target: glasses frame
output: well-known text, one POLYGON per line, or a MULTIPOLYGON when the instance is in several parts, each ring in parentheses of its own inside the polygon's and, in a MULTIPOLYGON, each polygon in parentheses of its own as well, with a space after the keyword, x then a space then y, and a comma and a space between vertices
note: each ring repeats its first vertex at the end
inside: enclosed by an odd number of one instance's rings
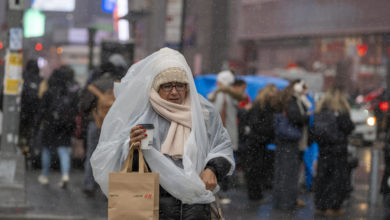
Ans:
POLYGON ((173 91, 173 89, 174 87, 177 92, 182 92, 186 91, 187 87, 187 83, 182 83, 174 82, 172 83, 165 83, 161 85, 160 86, 160 90, 162 90, 164 92, 169 93, 173 91), (163 86, 169 84, 172 86, 169 90, 164 89, 163 86), (184 86, 184 88, 183 89, 179 89, 177 88, 177 84, 183 84, 184 86))

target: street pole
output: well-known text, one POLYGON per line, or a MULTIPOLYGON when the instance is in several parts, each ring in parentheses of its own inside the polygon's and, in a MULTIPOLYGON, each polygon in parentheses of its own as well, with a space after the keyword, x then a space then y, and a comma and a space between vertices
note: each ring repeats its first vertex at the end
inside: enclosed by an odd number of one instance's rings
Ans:
POLYGON ((379 191, 379 159, 380 161, 379 153, 379 149, 375 147, 372 147, 371 150, 371 165, 370 176, 369 195, 369 204, 373 205, 377 204, 378 197, 379 191))
POLYGON ((7 21, 7 38, 5 42, 5 46, 7 55, 5 59, 4 80, 3 87, 3 110, 2 133, 0 152, 0 207, 6 207, 10 208, 15 207, 26 207, 25 178, 25 168, 24 157, 18 147, 19 119, 20 111, 21 91, 23 80, 22 78, 23 58, 22 54, 23 28, 22 22, 24 9, 24 0, 9 0, 6 13, 7 21))
POLYGON ((95 40, 96 28, 92 27, 89 27, 88 30, 89 37, 88 37, 89 55, 89 59, 88 70, 91 71, 93 69, 94 65, 94 54, 95 40))
POLYGON ((186 14, 187 0, 182 0, 182 8, 181 21, 180 34, 179 51, 183 54, 184 54, 184 50, 185 30, 186 14))

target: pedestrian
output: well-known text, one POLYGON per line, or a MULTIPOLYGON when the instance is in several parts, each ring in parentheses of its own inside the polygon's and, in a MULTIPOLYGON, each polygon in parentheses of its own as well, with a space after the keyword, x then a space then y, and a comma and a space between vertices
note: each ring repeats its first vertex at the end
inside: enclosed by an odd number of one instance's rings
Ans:
POLYGON ((248 113, 252 105, 249 95, 246 92, 247 84, 245 80, 241 79, 236 79, 232 85, 232 89, 243 96, 245 96, 245 99, 238 103, 237 108, 237 115, 238 137, 238 148, 235 152, 236 165, 236 169, 234 175, 232 176, 232 180, 233 186, 244 183, 244 172, 243 170, 246 164, 247 145, 247 141, 248 137, 250 131, 248 123, 248 113))
POLYGON ((25 151, 29 151, 29 148, 31 148, 31 141, 33 136, 33 132, 35 120, 35 118, 39 109, 39 102, 40 100, 38 96, 39 86, 42 79, 39 74, 40 72, 38 65, 37 60, 32 59, 27 62, 25 70, 23 73, 23 88, 21 96, 21 101, 20 124, 20 140, 23 147, 25 151))
MULTIPOLYGON (((218 72, 217 79, 217 89, 208 95, 209 100, 212 102, 215 108, 219 113, 222 120, 222 124, 226 129, 230 137, 232 143, 234 155, 236 160, 238 148, 238 127, 237 120, 238 114, 237 110, 238 106, 238 102, 245 99, 245 94, 242 94, 242 92, 234 90, 232 86, 235 81, 235 78, 232 72, 228 70, 218 72)), ((227 193, 231 179, 230 177, 227 177, 222 181, 221 186, 222 190, 219 194, 222 204, 228 204, 232 201, 228 198, 227 193)))
MULTIPOLYGON (((310 103, 304 97, 307 86, 303 80, 294 80, 285 88, 279 93, 279 97, 277 97, 277 111, 286 118, 289 125, 300 133, 299 138, 295 140, 295 137, 288 138, 275 135, 275 143, 276 147, 275 156, 275 165, 273 189, 273 201, 275 209, 282 209, 286 210, 306 206, 303 201, 298 199, 298 194, 299 190, 298 186, 300 165, 300 158, 302 158, 302 152, 308 144, 308 128, 310 112, 307 111, 310 103)), ((275 127, 274 130, 279 129, 287 129, 283 128, 275 127)), ((291 134, 292 130, 287 133, 291 134)))
POLYGON ((120 170, 130 147, 140 148, 140 140, 146 137, 145 130, 139 124, 154 124, 153 141, 153 149, 143 150, 145 161, 151 170, 160 174, 160 186, 159 213, 160 219, 210 219, 210 204, 214 199, 213 191, 224 176, 231 174, 234 168, 234 162, 231 143, 228 133, 223 127, 219 114, 211 104, 197 93, 191 71, 183 56, 177 51, 167 48, 163 48, 133 65, 120 83, 114 86, 116 99, 104 121, 98 146, 92 156, 91 163, 95 178, 106 195, 108 187, 108 173, 120 170))
POLYGON ((98 143, 99 138, 103 121, 111 106, 114 101, 114 97, 113 90, 115 77, 114 79, 109 72, 105 74, 88 85, 86 90, 84 90, 80 100, 80 110, 85 117, 84 118, 88 123, 87 127, 86 136, 86 152, 84 164, 84 175, 83 192, 89 196, 93 196, 97 187, 97 185, 93 176, 92 169, 90 163, 90 159, 98 143))
POLYGON ((348 135, 354 130, 354 124, 351 119, 350 114, 350 107, 345 94, 342 88, 336 87, 327 91, 322 99, 318 103, 315 111, 314 122, 314 132, 315 138, 319 146, 319 154, 315 184, 314 194, 316 210, 318 214, 337 215, 341 215, 345 212, 340 208, 347 195, 348 191, 347 183, 349 178, 348 166, 348 135))
MULTIPOLYGON (((273 116, 275 109, 273 105, 275 96, 278 90, 276 86, 271 83, 259 91, 258 95, 254 101, 253 106, 248 115, 248 121, 250 132, 247 139, 248 146, 248 150, 246 153, 245 170, 245 176, 247 184, 248 196, 249 200, 260 200, 263 196, 264 185, 267 177, 265 174, 270 172, 265 170, 265 158, 271 155, 266 148, 267 145, 273 142, 274 137, 273 124, 273 116)), ((266 161, 269 161, 268 157, 266 161)))
POLYGON ((41 127, 42 131, 41 141, 42 145, 41 157, 42 165, 42 172, 38 179, 41 184, 48 184, 49 182, 48 176, 51 163, 51 157, 54 152, 57 151, 59 157, 62 176, 58 186, 65 188, 69 180, 70 160, 70 154, 71 140, 75 126, 75 117, 77 113, 77 109, 79 85, 74 80, 74 71, 68 66, 62 66, 54 71, 48 82, 48 89, 43 96, 41 102, 37 119, 38 124, 37 128, 41 127))

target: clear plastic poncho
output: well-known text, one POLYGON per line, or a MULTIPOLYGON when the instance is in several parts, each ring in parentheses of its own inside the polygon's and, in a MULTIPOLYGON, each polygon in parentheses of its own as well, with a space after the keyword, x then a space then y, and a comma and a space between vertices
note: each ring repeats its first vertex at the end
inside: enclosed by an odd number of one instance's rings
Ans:
POLYGON ((107 197, 108 191, 108 177, 110 172, 115 172, 120 170, 129 151, 130 129, 138 124, 150 123, 154 124, 153 148, 149 150, 143 150, 144 157, 152 171, 160 173, 160 185, 173 196, 186 204, 203 203, 211 203, 214 199, 213 192, 205 189, 205 185, 198 175, 204 170, 208 161, 217 157, 224 157, 232 164, 229 174, 234 171, 234 162, 231 142, 229 136, 212 104, 198 94, 194 82, 191 71, 184 57, 177 51, 167 48, 163 48, 131 66, 126 75, 120 82, 114 85, 114 92, 116 99, 104 121, 98 145, 90 160, 95 179, 107 197), (171 67, 179 67, 185 70, 189 81, 189 93, 191 101, 192 121, 192 128, 189 137, 185 143, 182 161, 183 168, 178 167, 173 160, 160 152, 160 147, 164 141, 163 134, 167 132, 170 122, 164 119, 153 110, 149 100, 150 91, 154 78, 162 71, 171 67))

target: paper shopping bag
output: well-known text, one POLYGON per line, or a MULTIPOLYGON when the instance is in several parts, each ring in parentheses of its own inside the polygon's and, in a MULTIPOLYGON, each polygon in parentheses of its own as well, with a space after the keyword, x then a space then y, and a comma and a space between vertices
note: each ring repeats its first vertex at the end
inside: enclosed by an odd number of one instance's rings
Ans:
POLYGON ((132 164, 134 152, 134 148, 132 147, 127 157, 122 170, 119 172, 113 172, 109 174, 108 212, 108 220, 159 220, 159 174, 155 173, 147 172, 147 168, 143 158, 142 150, 139 150, 139 172, 132 172, 132 164))

